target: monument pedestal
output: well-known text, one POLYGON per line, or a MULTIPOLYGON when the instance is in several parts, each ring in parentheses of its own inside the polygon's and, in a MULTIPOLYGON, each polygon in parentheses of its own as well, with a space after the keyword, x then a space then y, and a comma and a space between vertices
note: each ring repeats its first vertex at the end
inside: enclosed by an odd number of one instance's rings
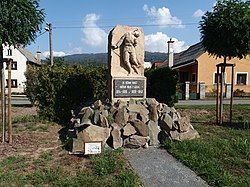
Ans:
POLYGON ((126 77, 111 77, 110 83, 111 82, 110 98, 112 102, 116 102, 118 100, 127 101, 131 99, 145 99, 146 97, 146 77, 142 77, 135 76, 137 77, 128 76, 126 77))

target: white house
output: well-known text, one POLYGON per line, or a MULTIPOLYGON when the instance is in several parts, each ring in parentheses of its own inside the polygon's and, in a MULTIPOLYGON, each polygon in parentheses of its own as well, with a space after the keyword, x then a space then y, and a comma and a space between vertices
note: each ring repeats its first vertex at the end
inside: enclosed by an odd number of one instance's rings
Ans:
POLYGON ((153 67, 152 66, 152 63, 150 62, 144 62, 144 69, 149 68, 153 67))
MULTIPOLYGON (((38 53, 36 58, 31 52, 30 52, 26 49, 22 47, 18 47, 14 48, 13 46, 9 47, 4 47, 3 54, 3 58, 9 58, 13 59, 13 62, 11 68, 11 81, 12 93, 24 93, 26 80, 25 73, 27 69, 28 64, 37 66, 41 66, 41 63, 39 53, 38 53)), ((6 63, 4 63, 5 75, 6 82, 5 83, 7 86, 8 76, 8 70, 6 66, 6 63)))

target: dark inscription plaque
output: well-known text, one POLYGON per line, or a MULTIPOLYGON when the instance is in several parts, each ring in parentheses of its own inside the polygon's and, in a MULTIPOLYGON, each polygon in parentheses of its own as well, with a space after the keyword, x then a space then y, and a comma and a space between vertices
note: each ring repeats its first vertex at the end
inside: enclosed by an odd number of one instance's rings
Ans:
POLYGON ((117 79, 115 80, 114 81, 114 98, 131 97, 144 97, 144 80, 126 79, 117 79))

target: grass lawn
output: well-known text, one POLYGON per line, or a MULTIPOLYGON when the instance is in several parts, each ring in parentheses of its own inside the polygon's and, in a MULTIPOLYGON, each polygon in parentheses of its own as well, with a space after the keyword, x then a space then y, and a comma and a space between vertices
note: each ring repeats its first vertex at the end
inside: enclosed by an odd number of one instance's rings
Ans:
POLYGON ((250 186, 250 129, 249 127, 250 105, 239 105, 234 107, 234 124, 231 126, 217 126, 212 123, 214 107, 210 106, 192 106, 178 107, 178 110, 183 113, 192 115, 191 121, 197 122, 193 124, 200 134, 201 138, 195 140, 179 142, 168 141, 163 145, 169 152, 186 165, 192 169, 212 186, 250 186))
POLYGON ((25 186, 29 185, 38 186, 86 186, 90 187, 95 186, 113 186, 141 186, 137 176, 134 173, 126 164, 121 150, 117 150, 115 151, 106 151, 101 155, 89 157, 89 166, 85 168, 81 168, 81 163, 77 166, 72 162, 72 166, 76 166, 76 168, 71 168, 70 161, 74 162, 75 158, 69 159, 65 158, 65 161, 69 162, 66 168, 64 165, 60 165, 54 160, 54 156, 52 152, 44 152, 37 158, 28 158, 24 156, 11 156, 6 158, 0 162, 0 186, 25 186))
POLYGON ((36 116, 21 116, 13 118, 13 122, 14 130, 13 145, 3 144, 0 143, 0 186, 85 186, 89 187, 112 186, 122 186, 126 187, 135 186, 141 186, 139 178, 131 169, 123 155, 123 150, 119 149, 114 151, 110 150, 105 150, 101 155, 88 156, 70 155, 62 148, 63 146, 60 140, 58 140, 58 132, 61 128, 59 125, 41 120, 36 116))

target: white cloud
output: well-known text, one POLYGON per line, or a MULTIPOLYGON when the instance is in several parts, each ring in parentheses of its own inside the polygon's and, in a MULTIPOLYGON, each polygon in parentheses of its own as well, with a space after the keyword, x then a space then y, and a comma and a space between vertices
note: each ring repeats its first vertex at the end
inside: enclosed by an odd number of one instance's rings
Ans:
POLYGON ((67 52, 70 54, 82 54, 83 52, 83 48, 78 46, 74 46, 73 43, 69 42, 68 44, 68 48, 71 49, 67 52))
MULTIPOLYGON (((145 37, 145 49, 146 51, 155 52, 167 52, 167 43, 170 39, 170 37, 165 34, 161 32, 156 32, 158 33, 147 35, 145 37)), ((173 49, 174 47, 174 52, 177 53, 182 51, 188 48, 190 46, 185 45, 185 42, 183 41, 179 41, 178 39, 174 38, 171 39, 174 41, 173 49)))
POLYGON ((206 13, 200 9, 199 9, 195 11, 193 15, 193 17, 198 18, 200 18, 206 13))
MULTIPOLYGON (((53 56, 56 57, 62 57, 68 55, 68 54, 62 51, 57 52, 59 51, 53 51, 53 56)), ((42 53, 43 57, 48 58, 50 55, 49 51, 45 51, 42 53)))
POLYGON ((143 9, 151 19, 150 23, 159 25, 160 26, 168 27, 183 28, 184 26, 183 24, 182 26, 182 21, 176 17, 172 16, 169 9, 165 7, 160 8, 156 9, 154 6, 150 8, 145 4, 143 7, 143 9))
POLYGON ((100 18, 100 16, 93 13, 91 14, 87 14, 84 19, 83 22, 83 26, 85 27, 81 30, 83 30, 84 38, 82 39, 84 43, 85 43, 91 47, 95 47, 106 50, 108 34, 102 29, 98 27, 96 23, 100 18))
POLYGON ((77 47, 73 48, 70 52, 70 54, 82 54, 83 53, 83 49, 80 47, 77 47))

